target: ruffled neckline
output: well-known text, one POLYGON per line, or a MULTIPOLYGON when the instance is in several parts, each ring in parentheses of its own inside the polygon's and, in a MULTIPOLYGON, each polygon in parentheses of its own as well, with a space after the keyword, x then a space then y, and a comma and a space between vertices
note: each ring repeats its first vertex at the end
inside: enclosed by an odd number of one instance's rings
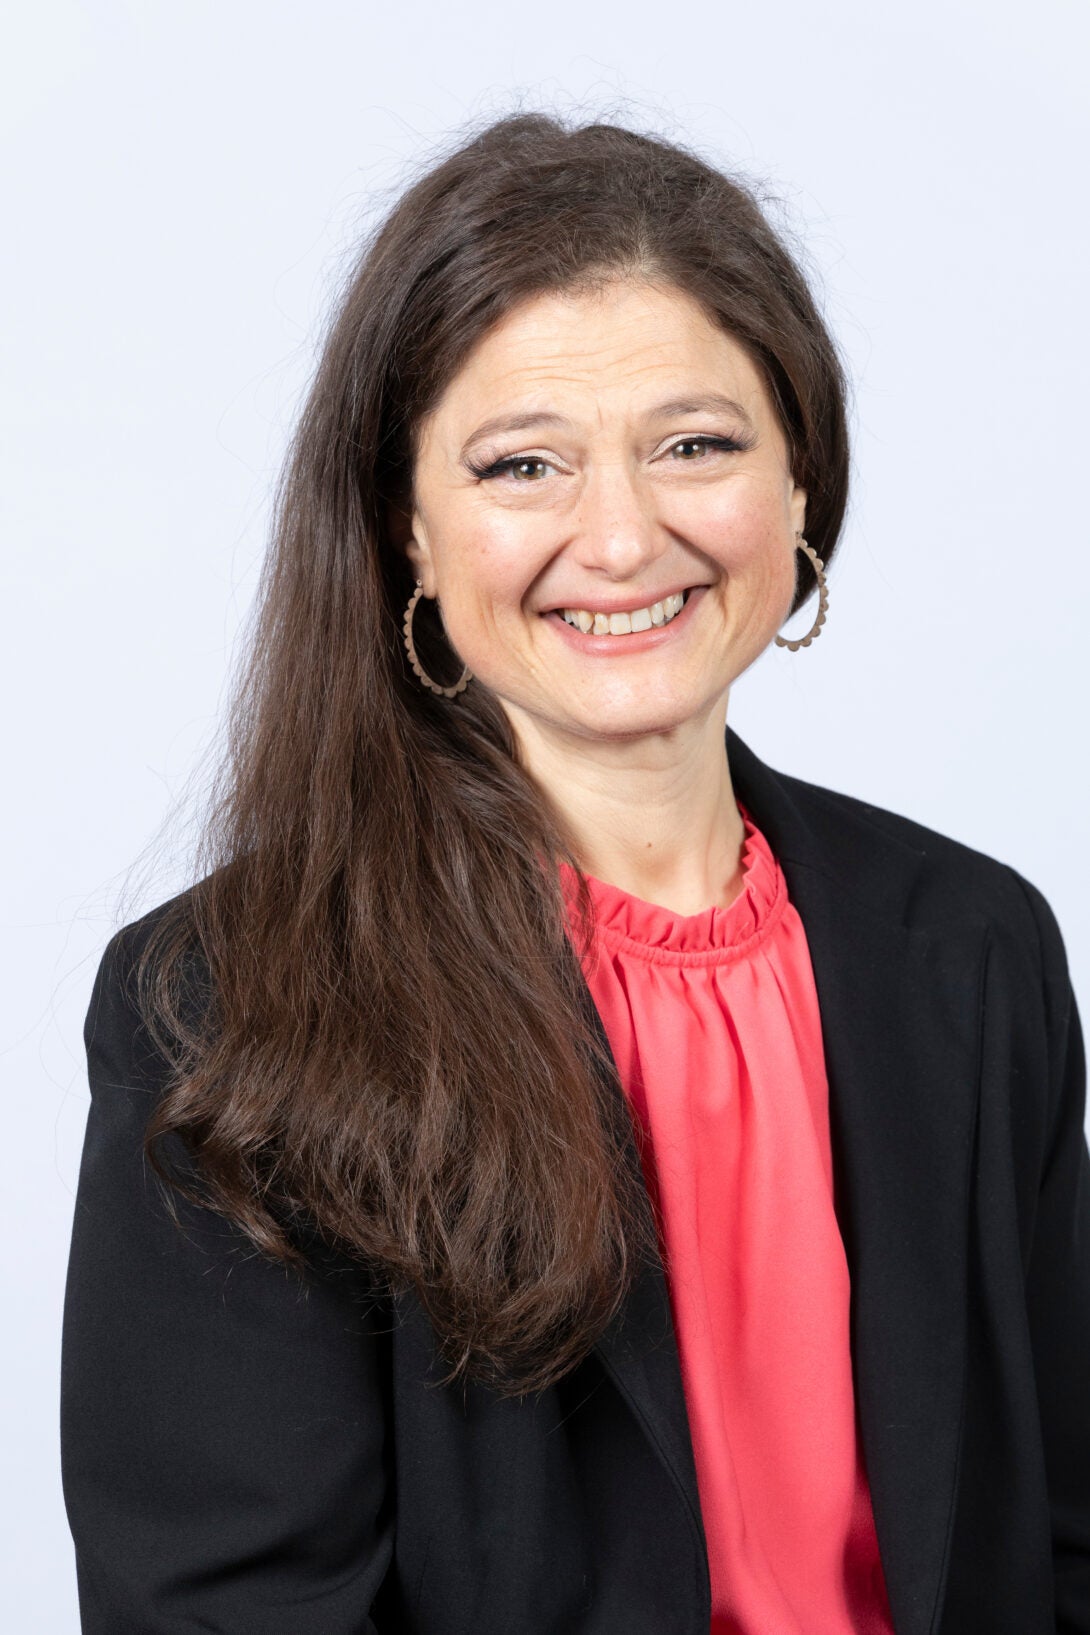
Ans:
MULTIPOLYGON (((739 895, 726 907, 713 906, 688 916, 644 900, 590 875, 586 876, 594 908, 597 934, 606 947, 651 961, 672 964, 716 964, 738 959, 753 951, 775 927, 787 903, 786 881, 767 841, 746 810, 740 806, 745 832, 741 862, 743 882, 739 895)), ((569 905, 574 903, 575 875, 569 865, 560 863, 562 882, 569 905)))

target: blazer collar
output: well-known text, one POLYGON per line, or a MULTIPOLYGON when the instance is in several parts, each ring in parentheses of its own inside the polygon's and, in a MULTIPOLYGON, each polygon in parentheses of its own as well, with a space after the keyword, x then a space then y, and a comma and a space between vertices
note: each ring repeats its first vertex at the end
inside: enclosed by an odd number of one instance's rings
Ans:
MULTIPOLYGON (((777 775, 729 731, 727 748, 735 791, 771 844, 806 932, 821 1012, 828 1080, 835 1206, 851 1278, 850 1330, 858 1423, 886 1582, 897 1635, 926 1635, 934 1627, 944 1586, 947 1539, 953 1513, 967 1352, 967 1278, 970 1175, 977 1116, 985 929, 982 921, 917 924, 913 887, 925 854, 868 817, 863 805, 777 775)), ((642 1269, 629 1299, 595 1348, 646 1429, 683 1498, 701 1545, 700 1507, 682 1383, 663 1267, 658 1260, 642 1269)), ((639 1154, 630 1131, 627 1156, 639 1173, 639 1154)))

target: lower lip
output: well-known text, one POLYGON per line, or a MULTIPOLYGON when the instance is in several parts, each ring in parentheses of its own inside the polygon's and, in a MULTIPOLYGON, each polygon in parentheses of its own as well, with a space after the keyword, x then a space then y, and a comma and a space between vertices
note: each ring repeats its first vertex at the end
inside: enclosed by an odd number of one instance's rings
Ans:
POLYGON ((584 633, 566 621, 560 612, 552 612, 545 616, 548 623, 577 651, 588 656, 615 657, 640 654, 655 649, 672 640, 676 634, 682 633, 693 615, 694 609, 707 587, 700 586, 691 589, 680 612, 665 626, 653 626, 647 630, 618 636, 584 633))

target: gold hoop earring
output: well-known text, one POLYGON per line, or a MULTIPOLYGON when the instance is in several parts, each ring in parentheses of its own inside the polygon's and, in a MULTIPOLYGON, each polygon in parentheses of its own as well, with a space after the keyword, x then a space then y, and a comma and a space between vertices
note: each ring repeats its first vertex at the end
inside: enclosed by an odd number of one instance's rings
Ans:
POLYGON ((824 563, 799 532, 796 532, 796 549, 803 551, 812 562, 819 589, 819 602, 817 615, 813 624, 808 633, 802 638, 791 640, 778 635, 775 638, 775 645, 788 648, 792 653, 808 646, 819 635, 826 619, 828 603, 828 592, 824 571, 824 563))
POLYGON ((464 690, 472 678, 468 667, 464 668, 463 675, 456 684, 450 687, 438 686, 424 671, 416 652, 412 634, 412 624, 415 608, 423 592, 423 583, 417 579, 415 591, 409 601, 403 621, 404 643, 412 669, 423 685, 435 693, 448 698, 452 698, 464 690))

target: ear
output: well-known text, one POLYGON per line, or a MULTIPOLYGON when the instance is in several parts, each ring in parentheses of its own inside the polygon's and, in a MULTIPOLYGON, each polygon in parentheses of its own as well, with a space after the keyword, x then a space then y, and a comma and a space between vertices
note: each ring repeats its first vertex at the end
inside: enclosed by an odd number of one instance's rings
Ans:
POLYGON ((789 504, 793 531, 805 536, 805 515, 808 496, 806 490, 795 484, 789 504))
POLYGON ((430 550, 426 541, 426 533, 418 514, 411 514, 402 508, 388 505, 386 515, 388 535, 394 545, 405 553, 413 570, 414 578, 422 583, 427 597, 434 597, 436 593, 435 576, 430 550))
POLYGON ((414 578, 424 586, 424 595, 429 598, 434 598, 437 592, 435 571, 429 546, 414 531, 404 543, 404 550, 413 568, 414 578))

